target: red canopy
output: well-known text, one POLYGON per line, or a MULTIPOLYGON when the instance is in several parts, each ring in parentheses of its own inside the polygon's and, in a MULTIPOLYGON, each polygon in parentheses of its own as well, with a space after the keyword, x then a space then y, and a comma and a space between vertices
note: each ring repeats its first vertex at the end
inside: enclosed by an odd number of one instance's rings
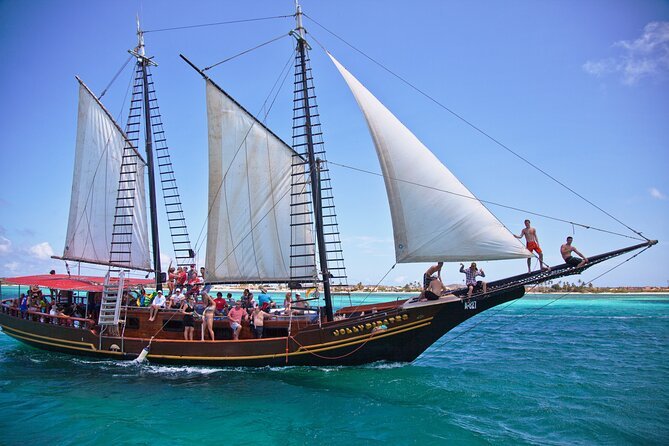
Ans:
MULTIPOLYGON (((36 285, 40 287, 62 290, 73 291, 86 291, 103 292, 104 277, 86 276, 69 276, 65 274, 49 274, 43 275, 25 276, 3 279, 3 283, 18 285, 36 285)), ((136 287, 140 285, 151 285, 155 283, 153 279, 125 278, 124 283, 126 288, 136 287)), ((112 282, 116 282, 118 278, 111 278, 112 282)))

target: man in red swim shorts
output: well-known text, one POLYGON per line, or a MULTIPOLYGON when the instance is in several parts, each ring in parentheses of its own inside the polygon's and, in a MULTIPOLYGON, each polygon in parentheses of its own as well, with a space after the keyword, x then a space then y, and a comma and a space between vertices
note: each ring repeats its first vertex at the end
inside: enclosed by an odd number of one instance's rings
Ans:
MULTIPOLYGON (((538 237, 535 228, 531 227, 529 218, 524 221, 526 227, 521 231, 520 235, 513 235, 519 239, 525 236, 526 242, 526 247, 528 251, 537 253, 539 258, 540 266, 541 270, 551 270, 543 261, 543 254, 538 242, 538 237)), ((528 273, 531 272, 531 258, 528 258, 527 261, 528 269, 528 273)))

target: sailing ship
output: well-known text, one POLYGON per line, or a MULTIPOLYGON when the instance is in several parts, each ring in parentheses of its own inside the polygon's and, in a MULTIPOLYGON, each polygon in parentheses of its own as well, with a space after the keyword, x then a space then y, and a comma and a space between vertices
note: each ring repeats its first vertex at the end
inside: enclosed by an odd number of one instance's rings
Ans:
MULTIPOLYGON (((160 291, 165 278, 160 265, 156 189, 161 184, 177 265, 189 265, 194 257, 152 81, 152 59, 146 56, 142 32, 138 25, 138 46, 131 52, 137 62, 128 122, 124 130, 79 78, 79 112, 72 197, 64 253, 59 259, 105 265, 109 270, 105 277, 66 275, 27 276, 5 279, 6 283, 55 289, 71 300, 73 291, 87 291, 90 304, 100 298, 98 319, 55 316, 20 308, 14 299, 4 299, 0 306, 0 326, 8 336, 40 349, 92 357, 125 360, 144 358, 156 363, 236 366, 356 365, 379 361, 411 362, 455 326, 493 307, 523 297, 526 286, 576 274, 614 257, 654 245, 654 239, 592 257, 582 266, 561 265, 488 283, 487 290, 468 296, 466 287, 445 293, 436 300, 425 300, 418 296, 381 303, 333 308, 333 288, 347 284, 327 160, 323 144, 302 11, 297 5, 295 30, 295 80, 292 145, 281 139, 195 65, 182 56, 204 79, 207 99, 209 172, 206 267, 207 284, 285 284, 292 290, 315 289, 317 305, 299 315, 292 311, 265 322, 264 337, 255 340, 246 322, 238 339, 234 339, 228 318, 215 318, 213 325, 216 341, 188 341, 183 339, 184 315, 177 310, 162 310, 155 320, 149 320, 149 308, 128 306, 122 297, 128 290, 152 284, 160 291), (125 276, 132 270, 153 272, 155 279, 132 279, 125 276), (145 153, 139 151, 142 124, 145 153), (261 169, 263 175, 247 175, 261 169)), ((403 124, 332 55, 328 54, 353 94, 367 122, 381 167, 390 206, 397 263, 513 259, 528 258, 531 254, 471 192, 403 124)))

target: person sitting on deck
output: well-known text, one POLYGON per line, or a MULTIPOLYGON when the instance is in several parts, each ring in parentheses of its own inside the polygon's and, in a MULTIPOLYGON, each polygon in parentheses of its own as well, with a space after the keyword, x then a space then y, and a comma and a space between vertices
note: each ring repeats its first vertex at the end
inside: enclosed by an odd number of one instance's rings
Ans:
POLYGON ((300 293, 296 291, 295 296, 295 302, 293 306, 294 309, 296 310, 294 314, 304 314, 304 310, 308 309, 309 307, 309 303, 303 299, 302 298, 300 293))
POLYGON ((230 326, 233 332, 233 339, 238 340, 241 329, 241 324, 243 320, 247 318, 247 314, 246 310, 241 307, 241 302, 237 301, 234 308, 231 309, 228 313, 228 317, 230 321, 230 326))
POLYGON ((184 294, 187 296, 195 296, 199 294, 200 294, 201 288, 204 282, 204 281, 201 277, 197 276, 196 276, 190 284, 190 289, 184 294))
MULTIPOLYGON (((445 287, 440 279, 433 277, 431 281, 429 282, 428 287, 424 290, 423 294, 424 298, 420 300, 438 300, 442 294, 446 291, 446 287, 445 287)), ((374 313, 376 309, 374 307, 373 311, 374 313)))
POLYGON ((465 274, 466 278, 465 283, 468 288, 467 298, 470 298, 475 287, 478 290, 481 286, 485 294, 487 291, 487 283, 482 281, 477 281, 476 278, 478 276, 485 277, 485 273, 482 269, 478 270, 475 262, 472 262, 469 268, 465 269, 463 264, 461 263, 460 272, 465 274))
POLYGON ((227 293, 227 303, 228 309, 232 308, 235 304, 235 300, 233 298, 232 293, 227 293))
POLYGON ((286 315, 290 315, 292 311, 291 306, 292 308, 292 294, 291 292, 287 292, 284 299, 283 303, 284 311, 283 313, 286 315))
POLYGON ((172 308, 180 308, 181 306, 182 300, 183 300, 185 296, 181 293, 181 289, 177 288, 174 293, 170 296, 169 301, 169 307, 172 308))
POLYGON ((574 247, 571 244, 574 238, 570 236, 566 240, 565 244, 561 245, 560 250, 562 256, 566 264, 572 267, 581 267, 587 263, 588 259, 580 252, 574 247), (583 258, 574 257, 570 254, 574 252, 583 258))
POLYGON ((225 299, 223 297, 222 292, 217 292, 217 296, 214 300, 214 301, 216 305, 216 312, 221 315, 225 316, 227 313, 227 303, 225 299))
POLYGON ((258 300, 258 304, 263 311, 267 311, 270 308, 274 308, 275 304, 273 300, 269 294, 267 292, 266 288, 262 287, 260 289, 261 293, 259 295, 258 300))
POLYGON ((254 335, 257 340, 263 337, 263 332, 264 322, 265 318, 276 318, 276 316, 270 314, 264 311, 259 307, 255 307, 251 315, 252 321, 254 328, 254 335))
POLYGON ((162 291, 157 291, 156 295, 154 298, 150 307, 150 314, 149 321, 154 321, 160 309, 165 307, 166 299, 163 295, 162 291))
POLYGON ((423 290, 427 290, 432 280, 437 279, 441 282, 441 270, 443 266, 443 262, 438 262, 437 264, 432 266, 424 273, 423 280, 423 290), (436 277, 432 275, 436 272, 437 273, 436 277))

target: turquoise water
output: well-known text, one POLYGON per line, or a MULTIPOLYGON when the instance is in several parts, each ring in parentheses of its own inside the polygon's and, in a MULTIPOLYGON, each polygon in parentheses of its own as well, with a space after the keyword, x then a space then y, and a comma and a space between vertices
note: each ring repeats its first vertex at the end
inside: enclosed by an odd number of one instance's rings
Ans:
MULTIPOLYGON (((413 364, 376 364, 363 367, 339 368, 232 369, 197 367, 172 367, 91 360, 37 351, 0 334, 0 444, 110 445, 115 444, 252 444, 307 445, 398 444, 665 444, 669 443, 669 297, 645 295, 603 296, 570 296, 551 303, 557 296, 530 296, 479 315, 451 331, 413 364)), ((382 300, 375 296, 365 303, 382 300)))

